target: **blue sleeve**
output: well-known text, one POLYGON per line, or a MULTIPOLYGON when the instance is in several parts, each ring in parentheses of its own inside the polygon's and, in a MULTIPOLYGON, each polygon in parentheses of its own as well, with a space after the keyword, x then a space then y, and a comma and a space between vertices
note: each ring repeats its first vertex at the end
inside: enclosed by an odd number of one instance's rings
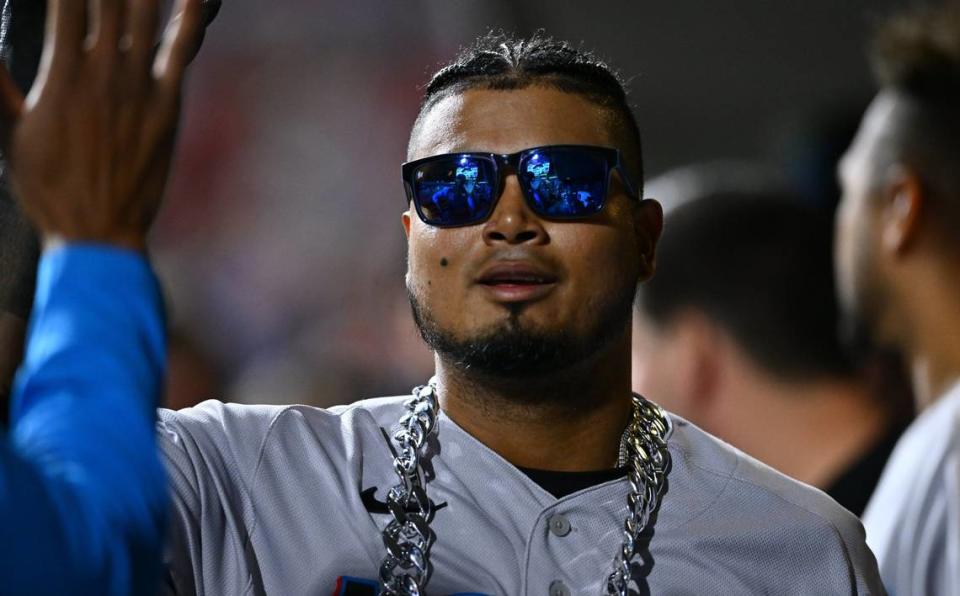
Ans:
POLYGON ((155 444, 154 418, 165 366, 165 325, 159 286, 145 257, 130 251, 95 245, 69 245, 43 254, 39 267, 35 302, 24 362, 15 383, 9 436, 0 438, 0 591, 4 594, 152 594, 157 590, 168 501, 166 477, 155 444))

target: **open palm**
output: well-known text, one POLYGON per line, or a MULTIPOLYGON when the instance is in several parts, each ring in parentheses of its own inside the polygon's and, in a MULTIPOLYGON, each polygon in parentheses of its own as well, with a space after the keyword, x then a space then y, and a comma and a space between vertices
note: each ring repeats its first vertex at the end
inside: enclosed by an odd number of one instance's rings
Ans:
POLYGON ((5 69, 0 69, 0 145, 7 156, 13 188, 24 210, 47 238, 107 242, 138 249, 143 248, 145 236, 159 204, 168 174, 179 117, 184 72, 199 46, 203 31, 201 0, 179 0, 158 47, 156 42, 161 10, 160 0, 49 0, 45 41, 39 74, 29 94, 24 99, 5 69))

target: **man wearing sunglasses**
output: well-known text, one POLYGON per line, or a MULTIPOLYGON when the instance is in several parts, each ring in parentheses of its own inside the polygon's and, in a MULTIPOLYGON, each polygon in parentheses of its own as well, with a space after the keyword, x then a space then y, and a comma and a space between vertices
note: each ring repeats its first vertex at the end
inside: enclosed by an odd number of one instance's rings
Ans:
POLYGON ((401 218, 408 241, 407 290, 420 333, 436 354, 436 375, 405 397, 373 399, 327 410, 301 406, 255 407, 206 402, 193 409, 161 412, 160 436, 173 488, 174 516, 167 581, 173 593, 496 594, 696 593, 883 594, 858 520, 821 493, 788 479, 630 392, 631 314, 636 285, 652 275, 663 215, 657 202, 643 199, 640 136, 620 81, 603 62, 560 41, 486 37, 433 77, 414 125, 401 175, 408 205, 401 218))
MULTIPOLYGON (((408 203, 401 220, 409 242, 407 288, 421 334, 436 353, 436 375, 406 397, 373 399, 333 409, 227 405, 211 401, 180 412, 161 411, 158 436, 169 477, 172 505, 165 585, 171 594, 585 594, 699 593, 882 594, 874 562, 857 521, 822 494, 772 471, 630 391, 630 321, 635 285, 651 276, 663 216, 657 202, 642 199, 641 141, 621 83, 605 63, 563 43, 541 38, 523 41, 492 37, 483 39, 432 79, 411 136, 403 178, 408 203)), ((12 152, 19 188, 32 197, 44 197, 68 239, 92 239, 140 249, 169 164, 171 120, 144 120, 142 134, 123 134, 123 121, 100 120, 97 102, 62 99, 47 119, 69 114, 95 127, 61 127, 71 135, 45 145, 47 159, 59 148, 97 146, 111 151, 66 150, 61 171, 95 183, 94 172, 109 175, 107 200, 86 202, 87 230, 56 197, 86 189, 77 183, 48 191, 43 167, 27 168, 43 134, 20 133, 12 152)), ((143 82, 147 67, 116 58, 121 20, 114 8, 98 72, 143 82)), ((67 60, 82 54, 84 4, 61 0, 58 47, 67 60)), ((163 342, 160 325, 111 327, 141 351, 163 342)), ((122 280, 110 249, 84 250, 84 263, 122 280)), ((95 363, 80 369, 98 373, 85 388, 114 387, 118 373, 95 363)), ((141 257, 125 252, 144 283, 130 285, 131 294, 149 293, 152 279, 141 257)), ((95 422, 116 422, 114 410, 91 413, 95 422)), ((104 452, 121 456, 137 446, 121 443, 104 452)), ((126 424, 105 429, 105 438, 121 437, 126 424)), ((55 58, 52 73, 73 72, 55 58)), ((162 88, 179 91, 178 77, 162 88)), ((170 54, 182 66, 184 49, 170 54)), ((140 374, 140 385, 156 385, 140 374)))

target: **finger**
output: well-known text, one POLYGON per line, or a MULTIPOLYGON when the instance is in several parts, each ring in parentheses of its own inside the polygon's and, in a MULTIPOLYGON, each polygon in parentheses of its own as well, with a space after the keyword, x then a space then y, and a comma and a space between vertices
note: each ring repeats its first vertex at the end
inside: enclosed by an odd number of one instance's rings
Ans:
POLYGON ((49 0, 42 63, 49 64, 49 71, 72 71, 75 65, 83 55, 83 46, 87 31, 87 0, 49 0))
POLYGON ((0 60, 0 147, 6 155, 9 136, 21 112, 24 100, 23 96, 3 62, 0 60))
POLYGON ((97 53, 112 56, 116 56, 119 51, 120 38, 123 34, 125 19, 126 0, 93 0, 94 8, 92 16, 92 37, 94 41, 93 47, 97 53))
POLYGON ((198 49, 199 43, 203 29, 202 24, 201 0, 178 0, 177 7, 171 20, 166 29, 163 41, 159 50, 155 67, 155 77, 164 85, 172 89, 179 89, 186 68, 198 49))
POLYGON ((159 0, 135 0, 130 10, 128 30, 130 39, 129 67, 139 73, 144 73, 149 76, 149 70, 154 53, 155 41, 159 20, 160 4, 159 0))

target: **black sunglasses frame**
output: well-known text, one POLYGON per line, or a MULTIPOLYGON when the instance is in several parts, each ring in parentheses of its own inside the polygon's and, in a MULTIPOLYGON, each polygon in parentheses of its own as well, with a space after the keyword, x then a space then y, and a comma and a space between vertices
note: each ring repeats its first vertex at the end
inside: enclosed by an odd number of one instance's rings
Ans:
POLYGON ((580 220, 600 212, 606 204, 612 172, 617 170, 629 197, 639 201, 636 189, 623 164, 622 154, 618 149, 600 146, 567 144, 531 147, 511 154, 502 154, 468 151, 434 155, 401 164, 402 176, 408 204, 412 201, 418 215, 423 222, 434 227, 453 228, 479 224, 487 220, 494 211, 503 191, 504 178, 508 169, 518 174, 520 167, 520 163, 525 156, 534 153, 552 150, 571 151, 581 151, 602 157, 607 170, 603 182, 603 193, 600 206, 595 213, 569 216, 547 215, 540 212, 525 185, 521 183, 521 191, 528 206, 539 216, 545 219, 568 220, 580 220), (423 165, 449 159, 459 159, 465 157, 492 161, 494 177, 496 181, 495 196, 487 212, 483 217, 462 223, 433 223, 423 212, 415 191, 415 172, 423 165))

